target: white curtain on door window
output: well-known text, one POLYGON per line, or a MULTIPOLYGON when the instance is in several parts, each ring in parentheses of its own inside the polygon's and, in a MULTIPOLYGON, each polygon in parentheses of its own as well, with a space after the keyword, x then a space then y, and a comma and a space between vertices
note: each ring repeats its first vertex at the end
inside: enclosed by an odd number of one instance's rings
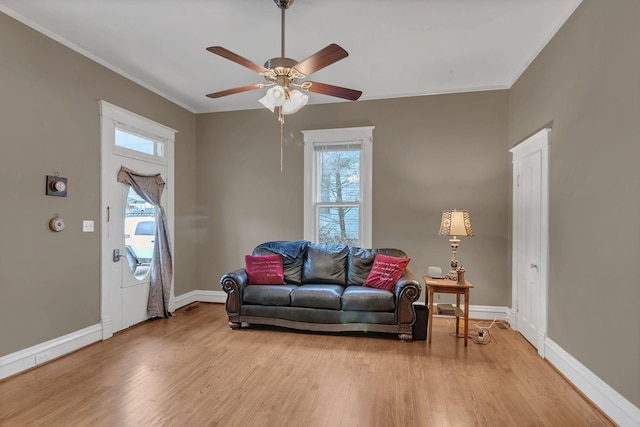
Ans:
POLYGON ((154 236, 154 245, 151 263, 149 296, 147 310, 149 317, 171 317, 169 310, 169 304, 172 275, 172 255, 170 239, 165 212, 161 204, 161 198, 165 183, 160 174, 147 175, 138 173, 122 166, 117 177, 118 182, 130 185, 139 196, 156 208, 156 216, 154 236))

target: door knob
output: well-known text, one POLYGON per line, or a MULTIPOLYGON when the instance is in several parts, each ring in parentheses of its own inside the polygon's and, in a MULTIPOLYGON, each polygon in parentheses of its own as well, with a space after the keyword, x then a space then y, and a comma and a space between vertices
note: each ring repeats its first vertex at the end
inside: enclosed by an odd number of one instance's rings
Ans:
POLYGON ((533 263, 531 263, 530 266, 530 268, 534 268, 538 269, 538 265, 533 263))
POLYGON ((119 262, 121 258, 126 257, 126 255, 124 255, 120 254, 120 249, 114 249, 113 252, 113 262, 119 262))

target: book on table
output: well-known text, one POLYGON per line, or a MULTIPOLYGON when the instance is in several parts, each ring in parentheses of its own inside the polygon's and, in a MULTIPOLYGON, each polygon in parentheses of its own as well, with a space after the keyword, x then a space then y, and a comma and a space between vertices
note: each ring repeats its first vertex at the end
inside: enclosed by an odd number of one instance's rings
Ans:
POLYGON ((446 304, 442 303, 444 304, 438 304, 437 306, 438 314, 442 315, 461 316, 463 315, 463 311, 460 309, 451 304, 446 304))

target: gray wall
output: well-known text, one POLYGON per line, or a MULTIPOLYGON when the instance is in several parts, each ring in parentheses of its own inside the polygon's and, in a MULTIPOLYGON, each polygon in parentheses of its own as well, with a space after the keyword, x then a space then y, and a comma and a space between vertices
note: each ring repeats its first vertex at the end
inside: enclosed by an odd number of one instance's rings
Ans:
POLYGON ((509 145, 513 146, 542 127, 552 126, 550 153, 550 218, 549 337, 636 406, 640 407, 640 281, 636 268, 640 259, 640 222, 636 219, 640 206, 640 56, 640 3, 636 0, 597 1, 585 0, 569 20, 517 82, 509 92, 509 145))
POLYGON ((0 208, 0 357, 100 322, 100 119, 98 100, 102 99, 178 130, 175 147, 176 198, 175 221, 175 283, 177 296, 195 288, 195 115, 179 107, 0 13, 0 179, 2 191, 0 208), (48 197, 44 195, 45 176, 56 172, 69 179, 67 198, 48 197), (59 234, 48 230, 48 221, 56 212, 65 218, 68 228, 59 234), (97 232, 82 233, 82 219, 94 219, 97 232))
POLYGON ((468 277, 476 286, 471 302, 478 305, 509 306, 511 295, 508 277, 508 190, 509 160, 507 146, 507 91, 471 93, 309 106, 287 119, 285 126, 284 171, 280 173, 279 127, 275 115, 266 109, 197 115, 197 194, 199 219, 198 274, 199 283, 211 283, 214 289, 219 289, 218 280, 223 273, 244 265, 243 256, 264 240, 303 239, 303 139, 300 130, 375 125, 373 147, 373 247, 401 247, 412 259, 409 268, 421 276, 430 264, 448 268, 451 254, 448 238, 438 235, 442 209, 469 209, 476 237, 462 239, 459 255, 468 277))

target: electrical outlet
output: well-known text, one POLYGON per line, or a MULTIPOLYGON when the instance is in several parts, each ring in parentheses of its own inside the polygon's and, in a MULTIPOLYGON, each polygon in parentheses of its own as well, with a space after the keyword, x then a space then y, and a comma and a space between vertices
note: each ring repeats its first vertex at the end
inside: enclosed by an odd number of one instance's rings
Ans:
POLYGON ((94 221, 90 220, 83 220, 83 232, 94 232, 94 221))
POLYGON ((42 352, 44 353, 37 354, 35 357, 35 363, 38 364, 44 363, 50 359, 50 353, 48 352, 42 352))

